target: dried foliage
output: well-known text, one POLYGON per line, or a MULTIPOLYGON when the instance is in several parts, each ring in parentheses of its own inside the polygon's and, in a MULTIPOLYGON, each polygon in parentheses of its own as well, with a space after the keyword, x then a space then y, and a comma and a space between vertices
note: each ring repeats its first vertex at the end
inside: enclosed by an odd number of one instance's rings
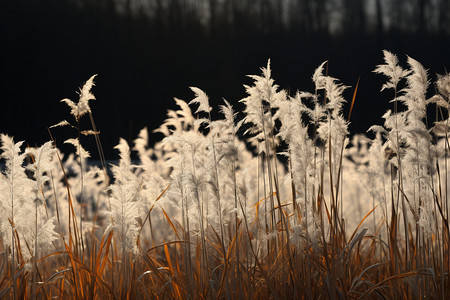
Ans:
MULTIPOLYGON (((437 76, 436 95, 428 96, 430 80, 426 69, 414 59, 407 57, 407 69, 402 68, 394 54, 384 50, 385 63, 376 67, 375 72, 389 77, 382 90, 393 90, 393 108, 383 116, 384 124, 371 126, 373 139, 357 134, 349 141, 347 126, 350 120, 342 115, 346 86, 325 73, 326 62, 318 66, 312 78, 316 89, 312 92, 297 92, 292 96, 275 84, 269 62, 260 76, 250 76, 254 84, 244 86, 248 96, 241 100, 245 106, 243 119, 239 119, 227 100, 220 108, 224 119, 212 120, 208 95, 198 88, 190 87, 196 96, 188 103, 175 98, 179 111, 168 111, 167 120, 156 131, 166 135, 162 141, 150 147, 146 127, 141 131, 132 148, 122 138, 116 147, 120 158, 118 164, 110 167, 102 160, 102 169, 88 165, 88 152, 81 146, 80 135, 86 133, 95 137, 101 153, 99 132, 95 127, 89 101, 95 98, 91 91, 94 84, 92 76, 81 90, 78 104, 65 98, 77 123, 74 127, 64 120, 56 126, 70 126, 79 136, 65 141, 74 145, 77 153, 65 157, 49 142, 36 149, 23 149, 23 142, 16 143, 7 135, 1 135, 1 155, 6 165, 0 176, 0 260, 0 297, 12 299, 32 298, 115 299, 207 299, 282 299, 446 299, 450 296, 449 268, 448 137, 450 76, 446 74, 437 76), (89 113, 92 127, 81 131, 79 118, 89 113), (429 106, 437 111, 434 122, 428 119, 429 106), (189 105, 198 105, 194 118, 189 105), (138 160, 132 160, 131 151, 136 151, 138 160), (285 165, 279 156, 288 157, 285 165)), ((354 90, 351 106, 355 104, 357 86, 354 90)))

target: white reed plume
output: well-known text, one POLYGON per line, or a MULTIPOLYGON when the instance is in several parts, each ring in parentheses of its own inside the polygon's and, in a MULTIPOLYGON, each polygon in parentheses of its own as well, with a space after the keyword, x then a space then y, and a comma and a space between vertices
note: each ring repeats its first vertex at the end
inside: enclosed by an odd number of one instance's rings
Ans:
POLYGON ((111 209, 105 213, 110 217, 109 222, 104 234, 108 235, 110 231, 113 231, 116 238, 120 243, 121 247, 121 252, 123 259, 129 254, 136 256, 139 254, 138 239, 139 227, 138 223, 139 211, 141 204, 141 190, 140 181, 134 173, 130 158, 130 152, 128 144, 124 139, 120 139, 119 144, 114 148, 119 150, 120 156, 119 166, 113 166, 112 170, 115 180, 114 184, 110 186, 111 196, 111 209))

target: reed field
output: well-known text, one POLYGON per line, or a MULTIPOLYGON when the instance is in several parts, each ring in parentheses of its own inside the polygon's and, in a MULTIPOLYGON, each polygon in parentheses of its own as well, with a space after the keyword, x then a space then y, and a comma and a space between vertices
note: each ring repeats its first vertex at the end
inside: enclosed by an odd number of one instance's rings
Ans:
POLYGON ((450 299, 449 171, 450 95, 450 74, 436 75, 409 56, 384 51, 373 71, 386 80, 380 92, 393 99, 388 103, 376 103, 386 107, 386 113, 364 134, 351 135, 348 129, 354 105, 358 105, 358 83, 350 87, 329 75, 327 62, 322 63, 312 74, 315 90, 289 94, 272 79, 270 61, 244 86, 246 94, 240 101, 244 109, 237 113, 226 99, 220 107, 211 107, 206 92, 192 86, 192 101, 175 100, 179 110, 168 110, 166 121, 156 130, 144 128, 130 145, 118 136, 117 163, 108 164, 103 156, 101 137, 107 128, 96 128, 94 115, 108 112, 91 111, 95 74, 80 88, 78 100, 64 99, 54 105, 68 105, 67 119, 49 127, 50 141, 35 149, 7 134, 1 134, 0 215, 0 298, 9 299, 450 299), (54 137, 74 146, 71 154, 60 152, 54 137), (100 166, 91 165, 89 151, 98 151, 100 166), (150 147, 149 135, 157 132, 165 137, 150 147), (84 149, 81 140, 95 139, 96 149, 84 149), (344 105, 348 107, 348 115, 343 114, 344 105))

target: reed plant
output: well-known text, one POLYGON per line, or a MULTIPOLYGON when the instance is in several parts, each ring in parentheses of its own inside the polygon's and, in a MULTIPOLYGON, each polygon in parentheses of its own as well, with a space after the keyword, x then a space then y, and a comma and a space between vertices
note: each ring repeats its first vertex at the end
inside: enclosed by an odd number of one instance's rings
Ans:
POLYGON ((450 251, 448 174, 450 74, 437 75, 433 84, 426 69, 417 61, 407 56, 405 68, 394 53, 383 51, 384 61, 373 71, 387 77, 381 93, 390 93, 392 100, 379 125, 372 126, 365 135, 350 136, 348 127, 354 105, 358 105, 358 82, 352 89, 328 74, 328 62, 323 63, 313 72, 314 91, 298 91, 291 95, 274 82, 270 62, 245 86, 246 96, 240 101, 244 106, 241 119, 227 100, 218 108, 223 118, 213 119, 208 94, 192 86, 193 99, 187 102, 175 98, 179 110, 168 110, 166 121, 154 131, 165 137, 151 147, 147 128, 142 129, 132 146, 123 139, 118 139, 118 164, 108 166, 104 159, 100 138, 89 103, 93 99, 94 75, 81 88, 78 103, 64 98, 76 123, 63 121, 48 129, 51 135, 63 132, 55 127, 70 126, 76 134, 65 141, 75 146, 75 153, 63 155, 54 140, 36 148, 29 148, 5 134, 1 135, 1 157, 5 163, 0 178, 0 298, 80 299, 333 299, 447 299, 450 295, 450 251), (83 134, 95 139, 103 167, 89 167, 87 151, 80 145, 83 134), (90 115, 91 128, 82 131, 79 119, 84 115, 90 115), (350 94, 349 115, 342 114, 350 94), (133 150, 137 153, 137 160, 131 160, 133 150))

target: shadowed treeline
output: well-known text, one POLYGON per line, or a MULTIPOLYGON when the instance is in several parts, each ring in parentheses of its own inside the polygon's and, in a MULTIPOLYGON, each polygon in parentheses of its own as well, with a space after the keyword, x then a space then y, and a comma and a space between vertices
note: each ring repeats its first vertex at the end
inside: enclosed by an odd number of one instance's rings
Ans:
MULTIPOLYGON (((245 94, 242 84, 247 74, 255 74, 271 57, 274 80, 293 94, 296 90, 312 90, 310 75, 323 60, 329 60, 330 73, 342 80, 344 84, 354 86, 360 75, 361 80, 350 129, 352 133, 364 131, 373 123, 377 123, 390 97, 386 93, 379 95, 380 79, 371 72, 381 59, 381 49, 388 49, 400 55, 403 61, 406 54, 422 62, 434 80, 436 73, 444 73, 442 66, 449 66, 450 0, 375 0, 371 1, 353 0, 259 0, 255 1, 237 0, 53 0, 45 1, 17 0, 0 3, 1 57, 2 78, 0 85, 3 106, 0 122, 0 131, 14 136, 19 140, 40 144, 49 139, 46 128, 69 116, 66 105, 57 103, 67 97, 77 101, 76 89, 93 74, 97 74, 95 92, 97 101, 91 105, 107 157, 116 157, 112 150, 119 135, 131 141, 144 125, 153 131, 165 118, 167 109, 174 109, 173 96, 188 100, 194 97, 187 87, 197 86, 208 92, 214 108, 224 97, 235 105, 245 94)), ((52 132, 59 146, 71 133, 67 128, 56 128, 52 132)), ((88 145, 92 137, 86 137, 82 143, 88 145)), ((347 100, 353 92, 348 89, 347 100)), ((95 155, 95 146, 90 151, 95 155)))

